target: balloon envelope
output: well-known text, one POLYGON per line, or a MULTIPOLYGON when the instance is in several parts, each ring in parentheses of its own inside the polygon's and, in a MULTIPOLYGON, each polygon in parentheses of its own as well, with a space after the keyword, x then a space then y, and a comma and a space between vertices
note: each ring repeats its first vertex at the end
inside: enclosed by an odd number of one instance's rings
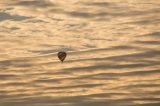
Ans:
POLYGON ((60 52, 56 55, 58 55, 58 57, 61 61, 62 63, 64 61, 67 55, 66 52, 60 52))

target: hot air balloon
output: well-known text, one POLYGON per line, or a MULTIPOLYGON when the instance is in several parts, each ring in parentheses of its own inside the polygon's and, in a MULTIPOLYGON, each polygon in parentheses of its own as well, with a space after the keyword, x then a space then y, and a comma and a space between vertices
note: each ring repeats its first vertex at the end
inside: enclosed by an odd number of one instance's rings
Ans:
POLYGON ((61 59, 62 64, 65 59, 67 55, 67 53, 65 52, 58 52, 58 54, 57 54, 60 61, 61 59))

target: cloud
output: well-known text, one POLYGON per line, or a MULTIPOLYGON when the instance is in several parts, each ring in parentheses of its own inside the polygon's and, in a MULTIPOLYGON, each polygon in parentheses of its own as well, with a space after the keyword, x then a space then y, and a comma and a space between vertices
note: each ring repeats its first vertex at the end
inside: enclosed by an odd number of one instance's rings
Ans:
POLYGON ((29 17, 17 15, 11 15, 7 13, 3 12, 0 12, 0 21, 9 20, 20 21, 32 18, 33 17, 29 17))
POLYGON ((33 0, 35 1, 31 0, 33 1, 20 1, 14 4, 15 5, 27 6, 40 7, 46 7, 55 5, 52 3, 47 0, 48 1, 44 0, 46 1, 42 0, 44 1, 38 0, 33 0))

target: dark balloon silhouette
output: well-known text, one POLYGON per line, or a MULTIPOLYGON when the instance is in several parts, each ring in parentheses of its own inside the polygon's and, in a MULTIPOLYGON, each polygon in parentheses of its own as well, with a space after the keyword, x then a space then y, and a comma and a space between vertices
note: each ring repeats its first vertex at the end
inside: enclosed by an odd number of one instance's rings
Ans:
POLYGON ((58 58, 61 60, 62 64, 65 59, 67 55, 67 53, 65 52, 59 52, 58 54, 58 58))

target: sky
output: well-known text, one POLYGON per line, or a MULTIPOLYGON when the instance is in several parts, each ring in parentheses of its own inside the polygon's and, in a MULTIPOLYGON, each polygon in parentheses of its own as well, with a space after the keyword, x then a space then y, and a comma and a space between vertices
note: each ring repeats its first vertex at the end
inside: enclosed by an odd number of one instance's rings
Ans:
POLYGON ((107 106, 126 106, 133 105, 141 106, 149 104, 153 106, 159 105, 160 101, 159 88, 160 90, 160 76, 159 72, 160 68, 160 53, 159 49, 160 45, 160 0, 78 0, 0 0, 0 82, 0 105, 9 106, 29 106, 56 106, 107 106), (63 51, 67 52, 67 57, 62 65, 58 58, 57 54, 59 51, 63 51))

